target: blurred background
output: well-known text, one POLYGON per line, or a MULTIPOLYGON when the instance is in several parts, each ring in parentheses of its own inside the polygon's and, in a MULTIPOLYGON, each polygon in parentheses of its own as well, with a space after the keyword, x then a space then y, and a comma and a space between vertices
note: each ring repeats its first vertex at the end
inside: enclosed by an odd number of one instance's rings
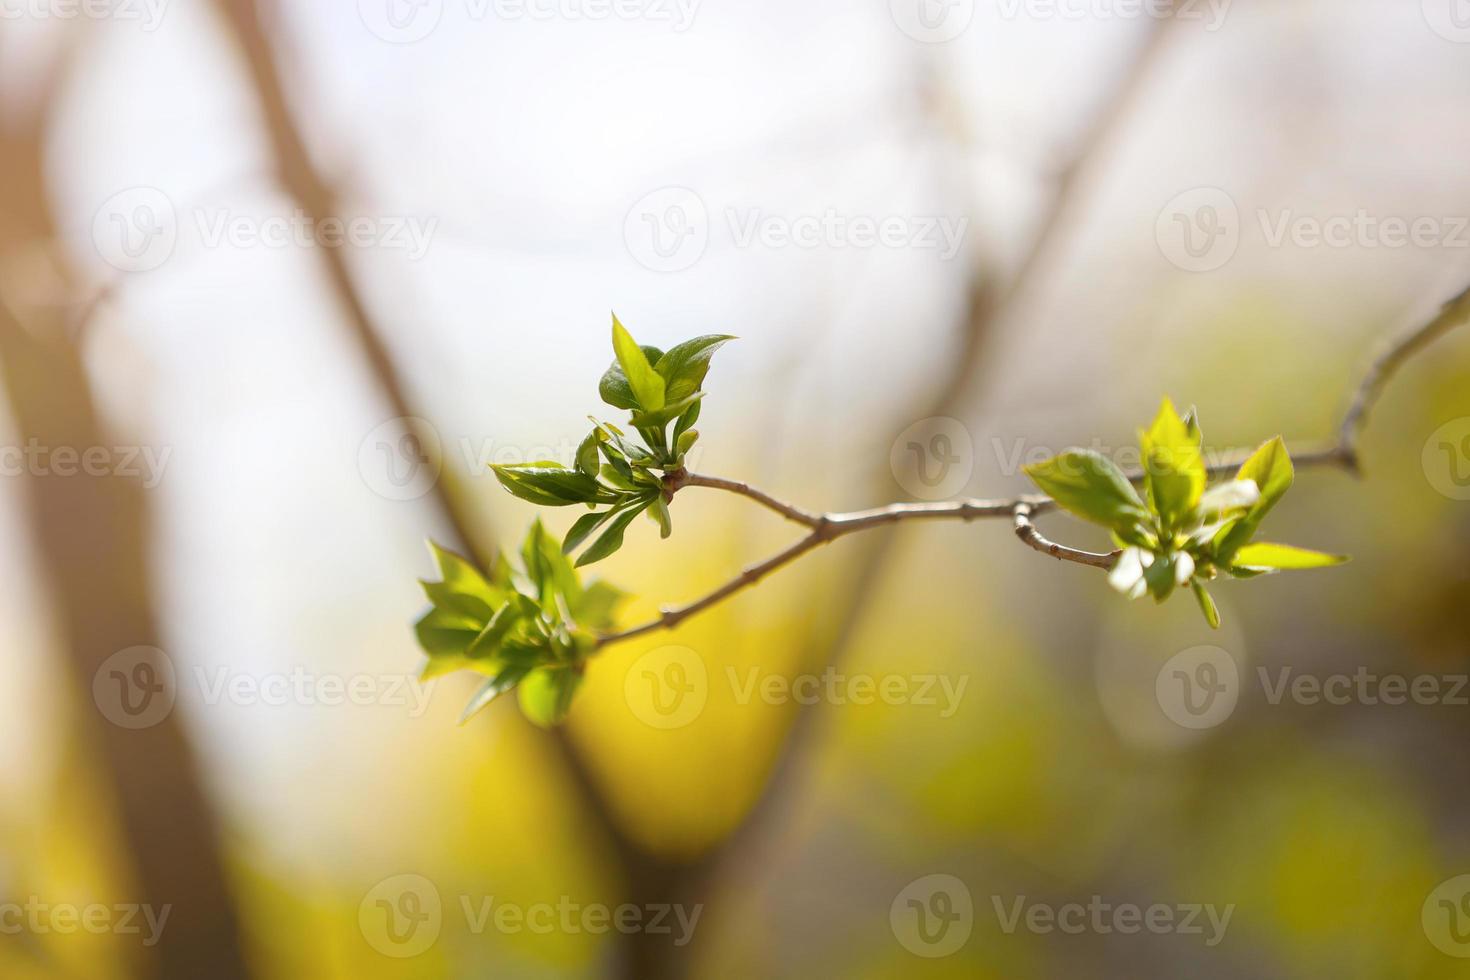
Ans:
MULTIPOLYGON (((0 856, 0 975, 23 978, 550 977, 1470 977, 1470 641, 1470 329, 1440 338, 1388 384, 1361 441, 1363 475, 1306 469, 1272 520, 1273 538, 1355 556, 1345 568, 1218 587, 1225 628, 1212 633, 1189 601, 1126 604, 1096 572, 1023 549, 1004 520, 908 526, 839 541, 678 630, 611 647, 594 662, 565 729, 539 732, 507 702, 458 727, 474 677, 417 682, 428 536, 486 559, 516 546, 536 511, 500 491, 485 464, 571 457, 586 428, 610 354, 609 311, 660 348, 704 332, 740 335, 714 359, 694 465, 821 511, 1025 490, 1021 465, 1077 444, 1125 457, 1163 394, 1199 409, 1210 447, 1329 441, 1375 350, 1470 284, 1470 8, 1461 0, 743 0, 0 0, 0 856), (1204 702, 1180 699, 1179 673, 1209 681, 1204 702)), ((701 594, 799 533, 738 497, 691 488, 677 498, 670 541, 641 520, 598 573, 630 592, 628 625, 701 594)), ((1095 530, 1056 516, 1042 530, 1077 547, 1107 547, 1095 530)), ((541 512, 558 535, 576 515, 541 512)))

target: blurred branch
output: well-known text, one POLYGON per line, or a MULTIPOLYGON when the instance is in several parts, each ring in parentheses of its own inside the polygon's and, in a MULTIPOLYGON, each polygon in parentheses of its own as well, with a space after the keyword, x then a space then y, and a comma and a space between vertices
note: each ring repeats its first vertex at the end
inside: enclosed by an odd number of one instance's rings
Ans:
MULTIPOLYGON (((200 763, 177 712, 136 730, 101 722, 93 711, 78 711, 90 753, 114 802, 132 881, 130 898, 143 905, 171 909, 167 931, 138 961, 144 975, 165 980, 241 980, 249 975, 213 806, 200 776, 200 763)), ((69 668, 65 672, 77 706, 93 704, 95 676, 112 654, 130 647, 159 645, 161 633, 154 610, 149 555, 149 509, 140 483, 117 475, 86 472, 65 476, 49 470, 28 472, 21 485, 29 530, 69 668)), ((90 378, 68 328, 65 303, 43 293, 44 302, 33 302, 24 277, 0 276, 0 363, 6 396, 21 439, 77 451, 114 444, 94 400, 90 378)), ((61 250, 46 245, 56 240, 50 183, 45 162, 47 136, 69 72, 81 52, 81 33, 67 32, 58 55, 44 70, 44 84, 34 105, 9 105, 0 116, 0 243, 43 248, 50 264, 45 272, 68 296, 76 292, 76 276, 61 250)))
MULTIPOLYGON (((138 903, 173 910, 146 974, 167 980, 197 980, 201 975, 228 980, 247 977, 235 908, 220 851, 215 814, 198 776, 199 762, 175 712, 146 727, 130 730, 106 722, 91 743, 118 807, 128 858, 136 875, 138 903)), ((29 523, 71 663, 70 678, 78 704, 92 704, 94 677, 113 653, 136 646, 159 646, 162 637, 153 612, 148 557, 147 510, 140 485, 116 475, 33 473, 26 479, 29 523)), ((83 365, 60 320, 33 316, 25 326, 0 302, 0 348, 6 389, 21 436, 46 446, 91 447, 113 445, 97 415, 83 365)))
POLYGON ((1388 382, 1409 358, 1452 329, 1470 319, 1470 287, 1443 305, 1437 316, 1387 345, 1371 365, 1354 394, 1341 424, 1336 445, 1326 452, 1338 454, 1341 464, 1356 472, 1361 467, 1359 441, 1370 414, 1388 382))

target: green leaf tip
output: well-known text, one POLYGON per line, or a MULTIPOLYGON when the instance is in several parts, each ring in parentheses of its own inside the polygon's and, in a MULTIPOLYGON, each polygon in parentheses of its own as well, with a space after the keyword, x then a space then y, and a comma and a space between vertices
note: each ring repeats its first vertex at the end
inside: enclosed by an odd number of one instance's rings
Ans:
MULTIPOLYGON (((496 557, 491 575, 483 575, 469 560, 430 541, 429 547, 444 579, 421 583, 432 608, 415 623, 415 635, 429 659, 420 676, 427 680, 466 669, 486 677, 461 716, 460 724, 468 722, 502 695, 547 672, 580 677, 588 657, 597 649, 598 637, 613 628, 617 609, 625 597, 621 591, 599 580, 583 583, 558 542, 538 519, 531 523, 520 550, 521 568, 513 572, 503 557, 496 557)), ((567 714, 576 685, 562 685, 556 698, 526 695, 520 699, 524 711, 538 724, 558 724, 567 714)))

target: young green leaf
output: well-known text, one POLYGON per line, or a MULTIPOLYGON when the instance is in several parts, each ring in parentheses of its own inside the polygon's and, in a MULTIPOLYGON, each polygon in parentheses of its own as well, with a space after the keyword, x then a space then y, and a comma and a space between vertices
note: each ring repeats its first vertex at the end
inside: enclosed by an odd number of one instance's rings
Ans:
POLYGON ((518 694, 521 708, 529 720, 541 727, 551 727, 564 720, 568 712, 573 698, 582 678, 581 672, 573 667, 540 668, 525 676, 519 685, 518 694))
POLYGON ((1252 569, 1279 570, 1295 570, 1328 567, 1342 564, 1350 560, 1348 556, 1334 555, 1287 545, 1262 542, 1243 545, 1234 556, 1234 566, 1252 569))
POLYGON ((1041 490, 1053 498, 1059 506, 1080 517, 1116 530, 1121 533, 1129 531, 1147 516, 1144 504, 1124 474, 1108 459, 1095 451, 1075 449, 1046 461, 1025 467, 1025 472, 1041 490))
POLYGON ((600 472, 601 479, 606 483, 620 490, 636 492, 641 489, 635 481, 633 472, 626 462, 619 459, 603 465, 600 472))
POLYGON ((440 571, 443 583, 453 592, 478 596, 491 605, 497 605, 503 598, 504 591, 509 588, 508 570, 502 556, 496 554, 491 574, 487 579, 469 560, 458 554, 442 547, 430 540, 427 544, 440 571))
POLYGON ((1193 429, 1178 415, 1169 399, 1165 398, 1151 428, 1140 436, 1149 502, 1162 519, 1166 528, 1176 528, 1192 516, 1205 489, 1206 475, 1200 446, 1198 427, 1193 429))
POLYGON ((494 608, 490 603, 478 596, 454 591, 447 583, 420 580, 419 584, 432 605, 447 614, 452 614, 474 625, 477 631, 494 615, 494 608))
POLYGON ((483 630, 474 640, 465 651, 465 656, 471 659, 487 659, 492 657, 498 652, 499 644, 524 615, 524 607, 517 603, 507 602, 496 613, 483 630))
POLYGON ((707 374, 713 354, 725 343, 736 338, 729 335, 705 335, 679 344, 669 349, 657 363, 656 369, 666 382, 666 396, 669 403, 682 400, 699 391, 707 374))
POLYGON ((699 437, 699 431, 691 429, 682 433, 677 437, 676 448, 677 453, 682 456, 688 453, 693 448, 699 437))
MULTIPOLYGON (((638 410, 640 406, 620 362, 615 358, 599 381, 599 394, 603 401, 616 408, 630 410, 638 410)), ((663 355, 661 349, 644 344, 641 349, 649 363, 656 365, 663 355)))
POLYGON ((1176 567, 1177 556, 1155 556, 1155 560, 1144 570, 1143 576, 1148 591, 1158 603, 1164 602, 1173 591, 1177 584, 1176 567))
POLYGON ((638 406, 645 411, 656 412, 665 406, 666 383, 663 377, 654 368, 646 354, 614 315, 612 331, 613 346, 617 359, 638 406))
POLYGON ((582 442, 577 450, 575 462, 577 470, 588 477, 595 478, 598 474, 600 464, 599 441, 600 430, 594 429, 582 442))
POLYGON ((562 542, 562 550, 564 554, 569 554, 582 544, 592 533, 616 513, 616 508, 605 511, 589 513, 578 519, 568 531, 562 542))
POLYGON ((646 511, 659 526, 661 539, 667 539, 672 534, 672 519, 667 503, 661 494, 660 496, 656 497, 646 511))
POLYGON ((465 724, 502 694, 516 686, 529 672, 528 668, 516 666, 506 666, 495 676, 488 680, 477 692, 466 707, 459 720, 460 726, 465 724))
POLYGON ((572 604, 572 611, 577 621, 585 628, 597 630, 609 629, 613 624, 616 609, 627 597, 625 593, 604 581, 598 580, 588 584, 579 600, 572 604))
POLYGON ((415 635, 421 647, 432 657, 461 653, 472 643, 483 628, 473 619, 435 607, 415 623, 415 635))
POLYGON ((1236 480, 1250 480, 1256 483, 1260 496, 1251 514, 1257 521, 1262 520, 1294 483, 1294 468, 1282 437, 1277 436, 1257 449, 1238 471, 1236 480))
POLYGON ((698 400, 693 402, 685 412, 679 418, 675 426, 673 436, 676 443, 690 430, 700 416, 702 401, 698 400))
POLYGON ((491 464, 491 468, 502 486, 514 496, 542 506, 565 506, 573 504, 609 502, 614 498, 590 476, 582 472, 567 469, 557 463, 548 460, 522 464, 491 464))
POLYGON ((697 392, 677 402, 672 402, 655 411, 637 411, 633 413, 631 421, 634 426, 640 429, 662 429, 671 421, 685 413, 690 407, 703 399, 705 392, 697 392))
POLYGON ((578 568, 595 563, 613 554, 622 546, 624 533, 629 523, 653 501, 650 495, 618 514, 595 542, 577 559, 576 564, 578 568))
POLYGON ((1216 555, 1222 564, 1230 564, 1239 549, 1252 539, 1265 517, 1290 488, 1294 481, 1294 468, 1283 440, 1278 436, 1258 448, 1239 470, 1237 480, 1252 480, 1259 488, 1259 497, 1242 519, 1216 541, 1216 555))
POLYGON ((1221 624, 1218 608, 1213 598, 1202 583, 1196 579, 1191 581, 1191 586, 1199 606, 1207 621, 1212 629, 1219 629, 1221 624))
POLYGON ((522 555, 528 572, 537 586, 541 609, 549 614, 556 610, 555 602, 558 595, 573 601, 580 596, 582 587, 573 567, 563 552, 560 543, 549 533, 538 519, 532 525, 522 546, 522 555))

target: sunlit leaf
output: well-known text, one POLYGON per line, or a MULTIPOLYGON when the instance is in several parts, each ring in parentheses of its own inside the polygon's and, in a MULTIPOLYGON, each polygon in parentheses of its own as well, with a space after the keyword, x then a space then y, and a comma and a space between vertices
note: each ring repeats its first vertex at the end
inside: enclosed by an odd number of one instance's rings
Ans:
POLYGON ((1252 480, 1257 486, 1261 495, 1241 520, 1228 532, 1217 538, 1215 552, 1221 562, 1228 565, 1241 547, 1253 538, 1265 517, 1290 488, 1294 480, 1294 468, 1283 440, 1279 436, 1260 446, 1242 466, 1237 475, 1237 480, 1252 480))
POLYGON ((625 529, 628 525, 652 500, 645 499, 618 514, 597 539, 576 561, 576 567, 583 567, 601 560, 616 552, 622 546, 625 529))
POLYGON ((595 478, 598 472, 600 464, 599 441, 599 430, 594 429, 582 442, 577 450, 575 462, 577 470, 586 476, 595 478))
POLYGON ((514 688, 529 672, 527 668, 516 666, 507 666, 494 677, 486 681, 473 697, 464 710, 459 720, 459 724, 465 724, 502 694, 514 688))
POLYGON ((1346 556, 1329 554, 1287 545, 1260 542, 1243 545, 1234 556, 1235 566, 1256 569, 1283 570, 1311 569, 1339 565, 1351 560, 1346 556))
POLYGON ((648 355, 636 342, 614 314, 612 336, 615 355, 638 407, 647 412, 655 412, 663 408, 666 402, 666 384, 663 376, 655 370, 648 355))
POLYGON ((679 344, 669 349, 657 363, 656 370, 666 380, 666 399, 672 403, 686 398, 700 390, 708 371, 713 354, 725 343, 736 338, 729 335, 705 335, 679 344))
POLYGON ((550 461, 538 461, 524 464, 492 464, 491 468, 502 486, 516 497, 543 506, 564 506, 580 503, 609 502, 613 497, 586 473, 567 469, 558 463, 550 461))
POLYGON ((1202 583, 1194 579, 1191 583, 1191 587, 1201 610, 1212 629, 1217 629, 1222 625, 1218 608, 1213 598, 1202 583))
POLYGON ((1025 471, 1041 490, 1053 498, 1061 507, 1078 516, 1114 529, 1122 533, 1131 532, 1134 526, 1147 518, 1144 504, 1126 477, 1111 460, 1094 451, 1074 449, 1046 461, 1025 467, 1025 471))
POLYGON ((1177 413, 1166 397, 1153 424, 1140 438, 1146 478, 1145 482, 1149 501, 1167 528, 1178 527, 1193 515, 1204 491, 1206 476, 1200 445, 1198 428, 1191 429, 1177 413))

